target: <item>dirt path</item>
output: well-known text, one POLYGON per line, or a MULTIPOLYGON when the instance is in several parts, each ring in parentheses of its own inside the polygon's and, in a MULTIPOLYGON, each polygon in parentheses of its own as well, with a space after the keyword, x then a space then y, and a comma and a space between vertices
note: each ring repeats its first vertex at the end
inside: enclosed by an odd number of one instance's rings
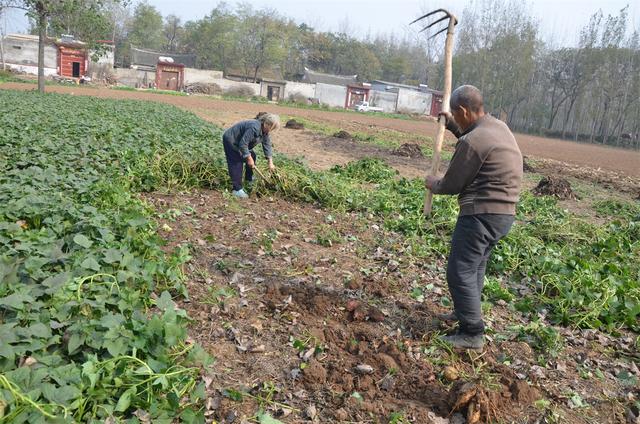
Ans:
MULTIPOLYGON (((360 127, 374 127, 433 137, 436 131, 436 123, 426 120, 404 120, 342 112, 332 112, 285 107, 273 104, 258 104, 234 101, 220 100, 206 97, 165 95, 131 91, 114 90, 103 88, 48 86, 47 91, 111 98, 147 100, 172 104, 196 113, 211 120, 211 116, 216 115, 214 122, 227 126, 238 120, 250 117, 260 111, 268 111, 286 115, 303 117, 338 127, 353 125, 360 127)), ((640 177, 640 152, 618 149, 526 135, 517 133, 516 137, 524 155, 569 163, 576 167, 587 167, 596 171, 600 169, 611 171, 632 177, 640 177)), ((4 83, 0 87, 6 89, 31 90, 35 87, 30 84, 4 83)))

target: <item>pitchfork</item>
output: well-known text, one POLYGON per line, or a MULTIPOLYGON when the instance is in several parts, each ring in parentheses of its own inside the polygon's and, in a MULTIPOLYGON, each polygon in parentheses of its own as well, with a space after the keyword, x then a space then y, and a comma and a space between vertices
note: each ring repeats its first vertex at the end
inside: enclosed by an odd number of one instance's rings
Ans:
MULTIPOLYGON (((435 15, 443 14, 443 16, 432 22, 419 32, 427 30, 435 25, 448 19, 448 24, 430 37, 430 39, 446 31, 445 52, 444 64, 445 68, 444 77, 444 88, 442 108, 442 113, 446 113, 450 112, 450 103, 452 79, 452 57, 454 28, 458 21, 454 15, 445 9, 438 9, 420 17, 412 22, 412 24, 435 15)), ((439 125, 437 134, 434 145, 434 149, 430 174, 434 176, 438 174, 441 151, 446 125, 446 117, 440 114, 438 118, 439 125)), ((429 216, 432 208, 433 194, 429 189, 425 192, 424 215, 429 216)))

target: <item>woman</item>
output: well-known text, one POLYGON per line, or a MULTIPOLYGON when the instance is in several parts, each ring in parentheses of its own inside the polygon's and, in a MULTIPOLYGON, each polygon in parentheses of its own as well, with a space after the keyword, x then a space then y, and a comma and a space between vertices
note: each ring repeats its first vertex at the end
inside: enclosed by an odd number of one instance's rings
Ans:
POLYGON ((246 161, 245 179, 249 182, 253 182, 253 168, 255 167, 256 155, 252 150, 257 144, 261 143, 263 148, 264 154, 268 161, 269 170, 275 170, 272 158, 272 145, 269 134, 280 129, 280 119, 278 115, 267 113, 260 113, 255 119, 242 121, 227 129, 223 135, 223 144, 229 172, 233 186, 233 195, 239 198, 248 198, 247 193, 243 190, 242 179, 243 168, 246 161))

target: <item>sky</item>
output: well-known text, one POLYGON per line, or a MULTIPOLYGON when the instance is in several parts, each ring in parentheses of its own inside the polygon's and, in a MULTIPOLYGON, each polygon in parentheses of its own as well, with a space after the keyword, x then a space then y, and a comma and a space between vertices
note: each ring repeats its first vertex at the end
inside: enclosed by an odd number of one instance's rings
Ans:
MULTIPOLYGON (((282 15, 293 18, 298 23, 306 23, 317 30, 334 31, 348 28, 360 37, 392 32, 403 35, 408 28, 408 23, 425 12, 441 7, 447 8, 454 14, 461 15, 464 8, 471 0, 450 0, 446 1, 424 0, 244 0, 257 8, 269 7, 276 10, 282 15)), ((588 21, 590 16, 600 8, 606 14, 617 15, 620 9, 629 4, 631 25, 640 30, 640 0, 530 0, 528 3, 531 14, 539 19, 542 39, 557 46, 575 45, 580 30, 588 21)), ((218 4, 218 0, 148 0, 148 3, 158 8, 163 15, 175 14, 185 21, 198 19, 207 14, 218 4)), ((27 26, 26 20, 19 12, 15 11, 6 16, 6 32, 24 32, 27 26)), ((228 1, 230 5, 236 1, 228 1)), ((1 20, 0 25, 5 25, 1 20)))

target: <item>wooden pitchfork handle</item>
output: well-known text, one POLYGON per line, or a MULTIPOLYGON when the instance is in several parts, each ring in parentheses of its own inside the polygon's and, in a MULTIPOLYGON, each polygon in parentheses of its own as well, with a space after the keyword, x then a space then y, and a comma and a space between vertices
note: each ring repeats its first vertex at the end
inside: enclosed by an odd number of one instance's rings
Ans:
MULTIPOLYGON (((444 13, 445 16, 425 27, 422 31, 448 18, 448 26, 433 35, 435 36, 446 30, 444 74, 444 88, 442 108, 442 112, 450 112, 450 103, 452 80, 452 62, 453 48, 454 28, 458 21, 454 15, 444 9, 439 9, 423 16, 415 20, 413 23, 424 18, 437 13, 444 13)), ((442 145, 446 128, 446 118, 441 114, 438 118, 438 122, 439 126, 435 141, 431 169, 429 175, 434 176, 438 175, 442 145)), ((425 199, 423 212, 425 216, 430 216, 433 202, 433 193, 428 188, 425 193, 425 199)))
POLYGON ((255 171, 262 179, 267 181, 268 182, 272 181, 268 178, 266 178, 264 174, 259 170, 255 165, 254 163, 253 171, 255 171))

